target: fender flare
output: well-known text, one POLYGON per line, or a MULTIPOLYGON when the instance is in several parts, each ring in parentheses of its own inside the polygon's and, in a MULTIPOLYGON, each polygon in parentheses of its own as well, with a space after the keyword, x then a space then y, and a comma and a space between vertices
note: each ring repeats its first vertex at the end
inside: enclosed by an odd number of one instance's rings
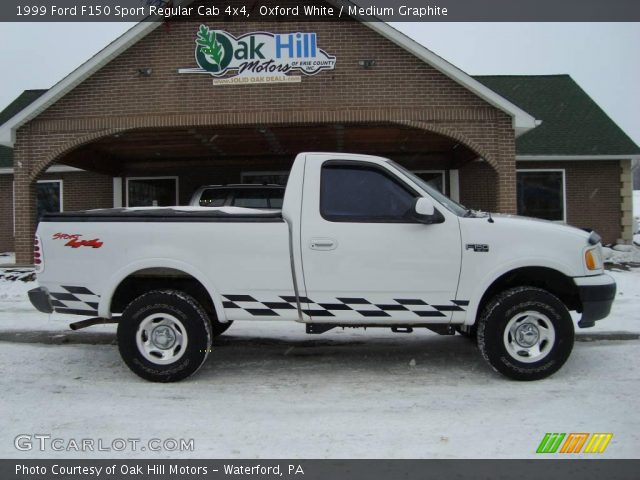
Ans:
POLYGON ((106 283, 101 296, 98 307, 98 316, 102 318, 112 318, 111 305, 112 299, 115 292, 119 285, 129 276, 141 270, 152 268, 169 268, 183 272, 194 278, 202 284, 211 298, 219 321, 223 323, 227 321, 222 302, 217 289, 213 283, 209 281, 204 273, 192 265, 184 262, 166 258, 150 258, 130 263, 113 274, 106 283))
POLYGON ((501 277, 510 272, 521 268, 536 267, 554 270, 570 278, 577 276, 571 272, 569 266, 559 262, 551 261, 547 258, 527 258, 520 259, 504 264, 488 273, 482 278, 470 299, 467 309, 464 324, 469 325, 475 324, 479 304, 482 298, 492 284, 501 277))

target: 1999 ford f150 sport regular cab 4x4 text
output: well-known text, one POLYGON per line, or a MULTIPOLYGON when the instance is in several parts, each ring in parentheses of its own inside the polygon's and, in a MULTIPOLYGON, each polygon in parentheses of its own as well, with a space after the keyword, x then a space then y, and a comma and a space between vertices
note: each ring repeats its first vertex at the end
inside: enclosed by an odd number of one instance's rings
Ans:
POLYGON ((301 153, 293 164, 281 211, 234 208, 185 207, 99 210, 45 215, 36 231, 35 262, 40 287, 30 292, 31 301, 40 311, 70 313, 117 321, 118 346, 123 360, 137 375, 152 381, 177 381, 194 373, 204 363, 212 344, 212 338, 224 332, 234 320, 286 320, 306 324, 307 333, 321 333, 334 327, 389 327, 401 332, 424 326, 440 333, 459 332, 476 338, 482 355, 496 371, 518 380, 542 379, 558 370, 569 357, 574 341, 574 326, 569 310, 583 313, 577 326, 586 328, 608 315, 615 295, 615 281, 603 271, 600 240, 596 234, 550 222, 470 211, 444 196, 398 164, 384 158, 342 153, 301 153))

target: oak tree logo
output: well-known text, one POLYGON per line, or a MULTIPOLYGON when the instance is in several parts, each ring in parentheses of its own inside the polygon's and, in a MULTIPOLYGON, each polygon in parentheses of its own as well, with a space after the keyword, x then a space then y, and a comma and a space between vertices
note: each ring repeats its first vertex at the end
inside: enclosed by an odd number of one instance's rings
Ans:
POLYGON ((230 63, 233 56, 233 48, 230 40, 221 32, 214 31, 203 25, 201 25, 197 34, 196 43, 196 60, 199 66, 208 72, 215 73, 220 73, 224 71, 230 63))

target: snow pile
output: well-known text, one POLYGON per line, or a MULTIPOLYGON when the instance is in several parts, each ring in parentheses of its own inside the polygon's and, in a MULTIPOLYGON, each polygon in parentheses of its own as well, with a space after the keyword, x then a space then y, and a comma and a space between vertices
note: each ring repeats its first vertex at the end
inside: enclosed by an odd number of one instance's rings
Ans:
MULTIPOLYGON (((640 264, 640 247, 635 245, 624 245, 620 244, 612 247, 603 247, 603 255, 605 263, 619 264, 623 263, 640 264)), ((636 235, 635 237, 640 237, 640 235, 636 235)))
POLYGON ((0 253, 0 265, 11 265, 15 264, 15 253, 11 252, 3 252, 5 253, 0 253))
POLYGON ((32 281, 26 281, 28 282, 9 280, 4 278, 0 278, 0 301, 5 302, 7 301, 12 302, 22 301, 26 298, 28 290, 36 287, 36 283, 32 281))

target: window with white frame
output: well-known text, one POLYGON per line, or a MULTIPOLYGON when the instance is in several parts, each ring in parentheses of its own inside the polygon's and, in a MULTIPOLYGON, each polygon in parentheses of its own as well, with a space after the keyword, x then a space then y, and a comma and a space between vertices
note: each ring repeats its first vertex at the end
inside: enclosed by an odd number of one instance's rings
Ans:
POLYGON ((517 206, 519 215, 544 219, 554 221, 566 222, 566 200, 565 171, 561 169, 524 169, 517 171, 517 206))
POLYGON ((241 173, 241 183, 246 184, 269 184, 286 185, 290 172, 288 171, 248 171, 241 173))
POLYGON ((413 174, 414 173, 432 187, 445 195, 449 195, 446 187, 445 174, 445 170, 413 170, 413 174))
POLYGON ((126 179, 126 206, 131 207, 158 206, 173 206, 178 204, 178 177, 130 177, 126 179))
POLYGON ((63 211, 63 180, 39 180, 36 185, 37 197, 37 216, 38 220, 44 213, 54 213, 63 211))

